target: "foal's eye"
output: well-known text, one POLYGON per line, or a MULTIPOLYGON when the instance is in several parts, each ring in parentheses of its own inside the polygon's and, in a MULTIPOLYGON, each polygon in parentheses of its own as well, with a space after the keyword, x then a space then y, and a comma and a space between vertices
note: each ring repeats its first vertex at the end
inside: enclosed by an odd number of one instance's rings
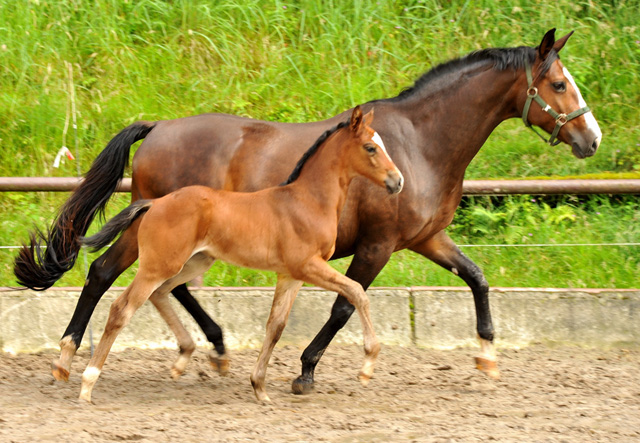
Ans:
POLYGON ((564 81, 558 81, 560 82, 556 82, 552 83, 553 88, 558 92, 565 92, 566 90, 566 85, 564 81))
POLYGON ((376 146, 374 145, 365 145, 365 148, 369 154, 374 154, 376 151, 376 146))

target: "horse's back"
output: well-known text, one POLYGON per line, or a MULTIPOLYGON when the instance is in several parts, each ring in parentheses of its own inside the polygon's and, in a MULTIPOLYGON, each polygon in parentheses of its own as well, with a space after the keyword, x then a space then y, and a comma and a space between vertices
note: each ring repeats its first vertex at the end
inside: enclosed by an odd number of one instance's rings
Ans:
POLYGON ((157 122, 155 128, 149 133, 136 152, 132 165, 134 199, 160 197, 185 186, 198 185, 243 192, 252 191, 279 184, 286 179, 300 157, 322 132, 332 126, 332 121, 305 123, 290 123, 270 122, 226 114, 204 114, 195 116, 157 122))

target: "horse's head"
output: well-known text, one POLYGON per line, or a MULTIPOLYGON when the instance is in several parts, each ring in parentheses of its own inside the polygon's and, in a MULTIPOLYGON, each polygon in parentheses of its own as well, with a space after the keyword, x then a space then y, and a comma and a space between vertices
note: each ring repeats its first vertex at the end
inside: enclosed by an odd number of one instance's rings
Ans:
POLYGON ((356 106, 353 111, 348 125, 350 134, 349 161, 356 173, 364 176, 380 186, 385 186, 388 192, 392 194, 398 193, 402 190, 404 182, 403 176, 389 156, 380 135, 370 127, 374 114, 373 109, 363 116, 360 106, 356 106))
POLYGON ((540 45, 536 49, 536 56, 532 65, 527 64, 525 68, 528 84, 527 97, 523 108, 522 117, 527 126, 535 125, 540 127, 552 135, 547 142, 553 146, 561 141, 571 146, 573 154, 580 159, 591 156, 595 153, 602 139, 602 133, 595 118, 586 104, 576 84, 568 70, 562 63, 558 57, 559 52, 573 32, 555 41, 555 28, 545 34, 540 45))

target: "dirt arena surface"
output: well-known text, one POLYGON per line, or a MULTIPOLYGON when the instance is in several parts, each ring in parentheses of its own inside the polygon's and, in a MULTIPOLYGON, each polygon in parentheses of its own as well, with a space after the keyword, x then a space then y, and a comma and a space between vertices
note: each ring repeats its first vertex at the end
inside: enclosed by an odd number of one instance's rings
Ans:
POLYGON ((257 350, 233 351, 231 374, 222 378, 210 368, 205 352, 198 350, 184 376, 176 382, 169 378, 169 367, 176 351, 131 349, 111 354, 93 394, 94 405, 78 403, 80 378, 88 359, 88 352, 80 352, 73 364, 70 382, 54 382, 48 368, 56 353, 0 355, 0 442, 49 441, 82 442, 93 441, 329 441, 340 442, 389 441, 632 441, 640 440, 640 351, 618 350, 605 351, 535 346, 520 350, 503 350, 500 354, 501 381, 491 381, 473 368, 473 349, 441 351, 385 346, 382 350, 374 378, 366 389, 355 379, 363 356, 360 346, 331 346, 317 369, 315 393, 299 397, 290 393, 290 383, 298 375, 300 350, 294 347, 276 348, 267 375, 268 391, 274 404, 263 406, 256 402, 248 378, 257 356, 257 350))

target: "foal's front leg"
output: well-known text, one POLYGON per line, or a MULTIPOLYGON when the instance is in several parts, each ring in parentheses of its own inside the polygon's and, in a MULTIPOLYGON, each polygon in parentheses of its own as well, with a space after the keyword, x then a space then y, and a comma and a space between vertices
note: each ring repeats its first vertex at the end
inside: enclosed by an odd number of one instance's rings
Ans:
POLYGON ((361 321, 364 339, 364 343, 365 359, 361 370, 359 374, 359 379, 363 386, 367 385, 373 374, 375 364, 380 348, 379 342, 375 334, 370 314, 369 301, 367 294, 359 283, 341 274, 335 270, 326 262, 320 259, 309 261, 304 270, 304 281, 321 287, 330 291, 337 292, 341 294, 354 306, 358 313, 361 321))
POLYGON ((292 278, 291 276, 279 274, 274 297, 269 317, 267 322, 264 342, 254 369, 250 378, 256 396, 258 400, 264 403, 271 401, 266 392, 265 385, 265 380, 267 367, 271 354, 285 327, 296 296, 303 282, 292 278))

